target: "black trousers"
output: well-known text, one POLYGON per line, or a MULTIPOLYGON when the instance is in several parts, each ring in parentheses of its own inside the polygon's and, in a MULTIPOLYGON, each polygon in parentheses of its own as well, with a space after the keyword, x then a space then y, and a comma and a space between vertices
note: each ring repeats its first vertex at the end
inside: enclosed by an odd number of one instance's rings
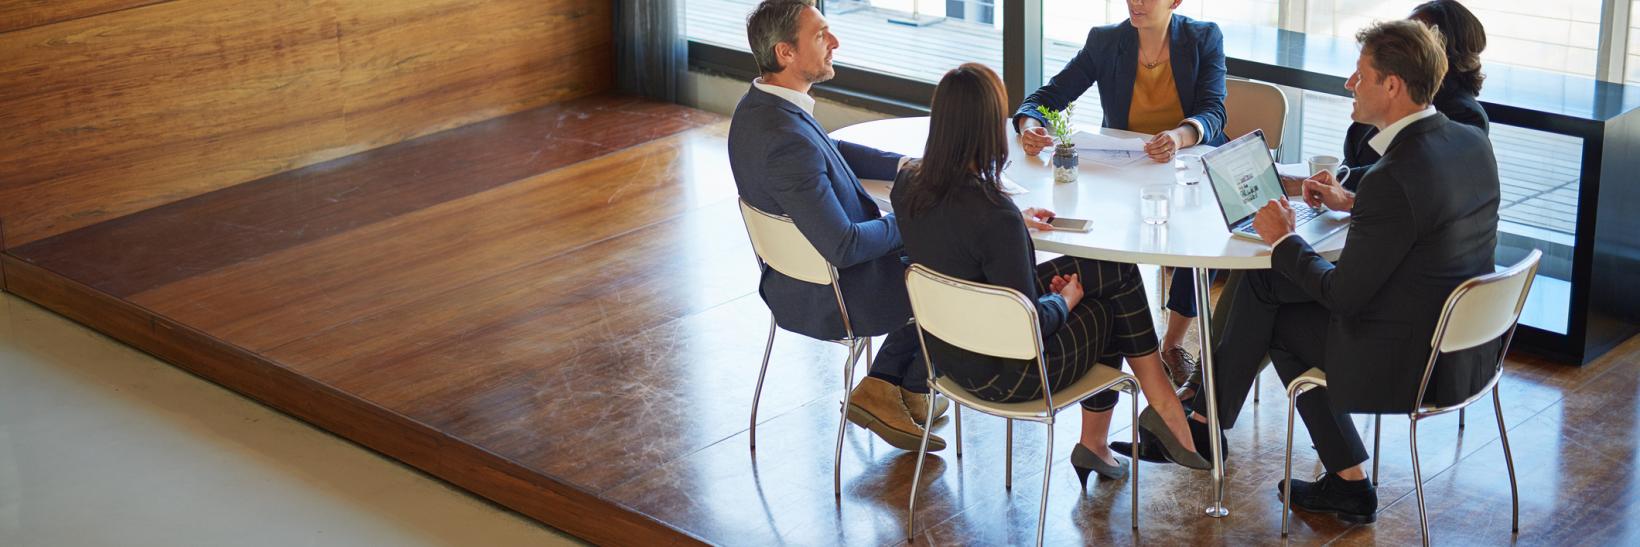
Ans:
MULTIPOLYGON (((1226 429, 1233 428, 1264 359, 1268 354, 1284 384, 1289 383, 1311 368, 1326 368, 1324 358, 1330 312, 1284 276, 1270 271, 1251 271, 1232 278, 1232 282, 1221 297, 1220 312, 1228 314, 1222 333, 1215 340, 1213 364, 1220 425, 1226 429)), ((1366 461, 1368 456, 1349 413, 1334 411, 1326 389, 1314 389, 1299 397, 1297 407, 1325 468, 1334 473, 1366 461)), ((1206 394, 1199 394, 1187 405, 1195 412, 1207 412, 1206 394)))
MULTIPOLYGON (((1099 364, 1119 368, 1123 357, 1140 356, 1156 352, 1158 344, 1144 287, 1137 266, 1063 256, 1036 266, 1037 287, 1040 294, 1047 294, 1053 276, 1077 274, 1084 289, 1084 297, 1057 331, 1045 334, 1043 347, 1049 388, 1057 391, 1077 381, 1099 364)), ((962 357, 960 351, 931 336, 927 340, 939 370, 982 399, 998 402, 1014 402, 1040 398, 1043 382, 1036 362, 962 357)), ((1105 411, 1116 405, 1119 391, 1106 391, 1083 401, 1081 406, 1091 411, 1105 411)))

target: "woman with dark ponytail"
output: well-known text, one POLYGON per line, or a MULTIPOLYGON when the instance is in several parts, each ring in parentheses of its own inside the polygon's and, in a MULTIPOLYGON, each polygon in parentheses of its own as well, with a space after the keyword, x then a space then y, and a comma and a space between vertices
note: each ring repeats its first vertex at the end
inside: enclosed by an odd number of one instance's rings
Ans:
MULTIPOLYGON (((1485 28, 1476 16, 1456 0, 1432 0, 1419 5, 1413 9, 1408 19, 1421 22, 1433 28, 1443 38, 1448 65, 1447 73, 1432 102, 1433 107, 1453 121, 1473 126, 1485 131, 1489 130, 1489 118, 1477 99, 1485 78, 1479 56, 1486 46, 1485 28)), ((1357 183, 1362 177, 1353 175, 1357 169, 1361 173, 1380 159, 1380 155, 1366 143, 1379 131, 1370 125, 1355 122, 1347 131, 1345 142, 1344 163, 1352 168, 1352 174, 1342 184, 1347 189, 1355 192, 1357 183)))

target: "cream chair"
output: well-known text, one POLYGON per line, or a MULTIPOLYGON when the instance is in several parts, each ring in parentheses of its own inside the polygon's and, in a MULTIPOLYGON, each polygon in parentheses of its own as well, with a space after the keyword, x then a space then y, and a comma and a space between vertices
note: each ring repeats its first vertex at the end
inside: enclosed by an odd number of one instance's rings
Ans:
MULTIPOLYGON (((1417 426, 1420 419, 1461 410, 1491 392, 1503 450, 1510 480, 1512 501, 1512 532, 1519 532, 1518 488, 1497 388, 1506 355, 1542 255, 1541 251, 1533 250, 1525 259, 1502 271, 1473 278, 1456 287, 1447 300, 1431 342, 1432 349, 1415 401, 1422 401, 1439 355, 1476 347, 1502 337, 1504 342, 1486 386, 1462 402, 1447 406, 1426 405, 1421 403, 1408 414, 1410 421, 1411 454, 1423 545, 1430 543, 1417 447, 1417 426)), ((1288 536, 1291 490, 1291 469, 1294 407, 1298 396, 1312 389, 1327 387, 1325 373, 1312 368, 1288 386, 1288 407, 1284 504, 1282 535, 1288 536)), ((1373 480, 1377 481, 1378 440, 1380 428, 1375 424, 1374 461, 1373 480)))
MULTIPOLYGON (((845 302, 842 296, 836 269, 823 258, 800 232, 791 219, 762 211, 748 204, 743 199, 739 201, 742 217, 760 266, 767 266, 789 277, 802 281, 832 287, 841 315, 846 336, 840 340, 827 340, 846 346, 850 351, 844 367, 844 389, 834 457, 834 493, 840 497, 840 460, 846 425, 846 414, 853 386, 854 367, 861 355, 865 356, 868 369, 871 365, 871 338, 854 336, 845 302)), ((777 325, 772 315, 762 363, 759 373, 750 417, 749 442, 751 450, 755 451, 756 416, 762 388, 770 357, 777 325)))
POLYGON ((1270 148, 1280 149, 1288 107, 1286 97, 1279 87, 1263 82, 1239 79, 1226 79, 1225 118, 1224 132, 1229 139, 1234 139, 1256 129, 1262 129, 1270 148))
MULTIPOLYGON (((1136 396, 1139 386, 1135 377, 1112 368, 1098 366, 1070 386, 1055 393, 1044 393, 1043 399, 1012 403, 998 403, 982 400, 949 379, 935 375, 936 367, 929 357, 924 332, 965 350, 994 357, 1035 360, 1043 379, 1048 378, 1042 350, 1036 306, 1022 294, 1009 288, 966 281, 941 274, 919 264, 913 264, 906 273, 906 282, 932 389, 962 406, 1007 419, 1009 432, 1007 461, 1010 487, 1011 473, 1012 422, 1017 419, 1044 423, 1048 429, 1043 476, 1043 486, 1036 543, 1042 545, 1054 444, 1053 429, 1054 417, 1058 412, 1100 392, 1115 388, 1136 396)), ((926 429, 919 451, 910 498, 907 528, 908 538, 914 537, 917 493, 928 441, 926 429)), ((1132 465, 1132 527, 1137 528, 1137 500, 1138 466, 1132 465)), ((1130 428, 1136 446, 1138 437, 1136 424, 1130 428)), ((1137 407, 1135 403, 1132 423, 1137 424, 1137 407)))

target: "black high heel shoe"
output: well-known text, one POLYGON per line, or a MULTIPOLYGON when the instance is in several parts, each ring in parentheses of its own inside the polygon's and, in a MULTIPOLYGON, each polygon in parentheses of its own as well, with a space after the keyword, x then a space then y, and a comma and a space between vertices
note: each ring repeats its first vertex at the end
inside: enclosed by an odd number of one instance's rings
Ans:
POLYGON ((1211 469, 1212 464, 1199 453, 1184 448, 1181 441, 1176 438, 1160 416, 1153 407, 1147 407, 1139 416, 1139 427, 1150 433, 1152 438, 1160 444, 1167 459, 1172 462, 1192 469, 1203 470, 1211 469))
POLYGON ((1097 472, 1099 476, 1104 479, 1118 480, 1125 479, 1128 475, 1128 467, 1126 462, 1118 458, 1114 458, 1115 464, 1108 463, 1078 442, 1073 448, 1071 455, 1071 463, 1078 476, 1083 489, 1085 492, 1088 474, 1097 472))

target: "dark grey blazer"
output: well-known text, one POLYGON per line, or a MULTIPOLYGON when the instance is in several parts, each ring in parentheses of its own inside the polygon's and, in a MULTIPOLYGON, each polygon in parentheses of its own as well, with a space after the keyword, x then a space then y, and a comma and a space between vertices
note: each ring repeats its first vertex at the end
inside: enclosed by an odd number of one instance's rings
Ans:
MULTIPOLYGON (((728 140, 731 170, 741 197, 754 207, 769 213, 789 216, 817 251, 837 268, 855 335, 883 335, 905 324, 911 315, 905 286, 900 235, 893 214, 884 216, 860 183, 856 174, 874 179, 893 180, 901 156, 831 139, 814 118, 786 100, 753 87, 741 100, 733 114, 728 140)), ((781 328, 820 339, 838 339, 845 333, 832 288, 799 281, 765 267, 759 291, 781 328)))
MULTIPOLYGON (((1272 267, 1295 282, 1331 312, 1325 355, 1329 394, 1338 410, 1349 412, 1407 412, 1412 410, 1439 314, 1452 289, 1469 278, 1494 272, 1500 186, 1493 150, 1484 132, 1437 114, 1407 126, 1388 147, 1386 154, 1365 173, 1351 216, 1351 224, 1339 263, 1334 266, 1298 237, 1283 240, 1272 252, 1272 267)), ((1498 341, 1441 357, 1425 402, 1448 403, 1459 401, 1481 388, 1502 344, 1498 341)))

